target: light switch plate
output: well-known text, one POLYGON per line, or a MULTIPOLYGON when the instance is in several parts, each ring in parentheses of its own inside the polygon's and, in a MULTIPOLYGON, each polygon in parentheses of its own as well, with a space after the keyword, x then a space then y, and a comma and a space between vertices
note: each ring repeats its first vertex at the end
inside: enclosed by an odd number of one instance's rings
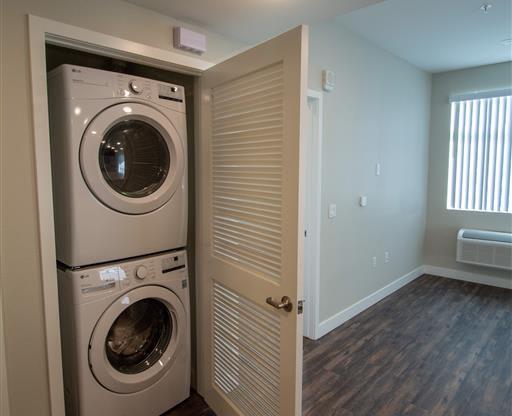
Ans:
POLYGON ((336 204, 331 204, 329 205, 328 216, 329 218, 333 218, 336 217, 336 204))
POLYGON ((335 85, 334 81, 334 77, 335 75, 333 71, 327 70, 323 70, 322 73, 322 87, 324 91, 329 92, 333 91, 335 85))

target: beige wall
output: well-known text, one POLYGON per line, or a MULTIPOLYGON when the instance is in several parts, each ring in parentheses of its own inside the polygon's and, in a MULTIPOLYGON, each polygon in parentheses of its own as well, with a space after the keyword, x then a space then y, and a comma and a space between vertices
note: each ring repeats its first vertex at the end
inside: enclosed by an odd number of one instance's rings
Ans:
POLYGON ((483 213, 463 211, 446 210, 446 204, 449 146, 450 113, 449 96, 463 93, 504 88, 512 86, 512 64, 508 62, 499 64, 435 74, 432 81, 430 156, 427 230, 425 250, 426 254, 426 264, 493 276, 504 283, 510 285, 511 280, 511 273, 492 269, 460 264, 455 261, 456 249, 456 234, 460 228, 473 228, 512 232, 512 215, 502 213, 483 213))
MULTIPOLYGON (((1 22, 2 83, 1 88, 1 172, 2 176, 1 189, 1 282, 4 295, 4 317, 11 416, 37 415, 42 416, 49 415, 49 404, 43 319, 43 306, 37 226, 33 136, 31 130, 31 119, 29 61, 27 30, 27 13, 33 14, 165 49, 171 49, 171 30, 176 21, 119 0, 4 0, 3 18, 1 22)), ((208 33, 208 52, 203 58, 215 62, 239 49, 242 45, 217 35, 208 33)))
MULTIPOLYGON (((365 41, 334 23, 311 26, 310 87, 320 91, 321 70, 327 68, 336 71, 336 87, 334 92, 324 95, 324 126, 320 311, 322 321, 424 263, 423 244, 425 234, 430 76, 365 41), (338 217, 332 221, 327 218, 327 207, 330 202, 338 204, 338 217), (358 195, 368 195, 368 205, 365 209, 358 206, 358 195), (382 166, 382 176, 374 176, 374 166, 378 161, 382 166), (391 263, 383 264, 384 251, 391 252, 391 263), (378 268, 371 268, 371 256, 378 256, 378 268)), ((4 294, 4 312, 11 415, 49 415, 48 387, 45 358, 42 293, 37 225, 33 138, 31 131, 29 64, 26 13, 33 14, 165 49, 170 49, 172 27, 176 21, 119 0, 68 1, 64 0, 5 0, 1 27, 2 79, 1 94, 1 205, 1 283, 4 294)), ((468 83, 456 83, 454 73, 434 75, 431 149, 429 223, 427 243, 427 259, 430 264, 455 266, 451 261, 451 243, 443 241, 463 222, 460 215, 446 230, 448 218, 441 205, 446 172, 441 140, 443 119, 439 114, 444 96, 467 89, 468 83), (455 88, 447 92, 445 85, 455 88)), ((241 48, 243 44, 209 33, 206 59, 215 62, 241 48)), ((500 230, 509 223, 509 217, 489 217, 484 224, 471 221, 471 226, 500 230)), ((507 66, 494 71, 503 79, 507 66)), ((479 76, 481 82, 488 76, 479 76)))
POLYGON ((329 69, 335 72, 336 86, 333 92, 324 94, 324 142, 323 150, 320 301, 320 321, 328 318, 423 264, 423 247, 426 211, 430 76, 366 41, 337 24, 311 25, 309 79, 309 87, 321 91, 321 69, 329 69), (331 220, 326 217, 329 203, 337 203, 337 217, 331 220), (368 206, 364 208, 358 206, 359 195, 368 196, 368 206), (376 162, 381 162, 382 176, 374 176, 376 162), (391 263, 384 264, 384 251, 391 253, 391 263), (377 257, 377 268, 372 268, 371 259, 377 257))

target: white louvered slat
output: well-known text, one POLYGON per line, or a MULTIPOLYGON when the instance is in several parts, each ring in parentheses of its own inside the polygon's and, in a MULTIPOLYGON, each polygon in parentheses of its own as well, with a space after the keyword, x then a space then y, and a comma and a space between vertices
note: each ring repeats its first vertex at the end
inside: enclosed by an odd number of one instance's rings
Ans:
POLYGON ((213 374, 216 385, 228 398, 249 415, 260 416, 278 416, 279 412, 280 360, 280 318, 275 314, 271 313, 225 287, 218 282, 214 282, 213 289, 213 374))
POLYGON ((212 90, 212 173, 213 252, 216 256, 276 280, 281 276, 282 173, 283 121, 283 70, 281 62, 217 87, 212 90))

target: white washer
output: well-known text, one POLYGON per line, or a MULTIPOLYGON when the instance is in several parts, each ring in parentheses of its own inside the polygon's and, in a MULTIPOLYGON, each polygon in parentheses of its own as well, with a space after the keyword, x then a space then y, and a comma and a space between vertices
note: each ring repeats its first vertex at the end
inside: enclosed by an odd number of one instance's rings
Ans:
POLYGON ((71 65, 62 65, 49 73, 48 79, 57 259, 68 266, 82 266, 186 247, 187 227, 187 151, 185 94, 184 87, 138 77, 71 65))
POLYGON ((93 416, 104 415, 123 416, 158 416, 187 398, 190 390, 190 321, 188 281, 185 251, 178 251, 156 256, 141 257, 127 262, 106 264, 101 266, 72 269, 59 269, 58 276, 62 347, 66 406, 66 416, 93 416))

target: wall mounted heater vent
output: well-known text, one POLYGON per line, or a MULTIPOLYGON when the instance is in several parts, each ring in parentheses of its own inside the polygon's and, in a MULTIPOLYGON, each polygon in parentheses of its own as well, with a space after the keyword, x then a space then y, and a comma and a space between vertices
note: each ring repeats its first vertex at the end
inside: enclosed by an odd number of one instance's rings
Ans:
POLYGON ((206 52, 206 36, 204 35, 182 27, 175 27, 173 30, 173 43, 175 48, 183 50, 200 55, 206 52))
POLYGON ((461 229, 458 234, 457 241, 457 261, 460 262, 502 269, 512 270, 512 233, 499 232, 470 229, 461 229))

